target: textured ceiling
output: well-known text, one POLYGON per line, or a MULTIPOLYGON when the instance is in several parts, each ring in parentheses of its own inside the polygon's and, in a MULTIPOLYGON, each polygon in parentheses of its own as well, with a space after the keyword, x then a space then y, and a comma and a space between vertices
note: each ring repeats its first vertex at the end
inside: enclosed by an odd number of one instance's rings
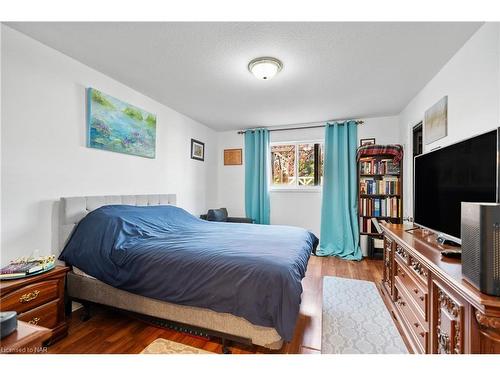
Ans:
POLYGON ((112 23, 6 23, 12 27, 66 54, 172 108, 217 130, 318 121, 335 118, 361 118, 398 114, 409 101, 442 67, 479 27, 479 23, 112 23), (247 63, 258 56, 272 56, 283 60, 284 68, 272 81, 258 81, 247 70, 247 63))

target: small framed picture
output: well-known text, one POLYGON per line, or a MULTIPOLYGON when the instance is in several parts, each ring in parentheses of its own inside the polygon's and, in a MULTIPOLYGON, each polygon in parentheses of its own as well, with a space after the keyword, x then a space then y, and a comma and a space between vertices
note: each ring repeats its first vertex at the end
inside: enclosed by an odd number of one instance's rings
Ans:
POLYGON ((360 139, 360 146, 375 145, 376 143, 376 142, 375 138, 366 138, 364 139, 360 139))
POLYGON ((194 139, 191 139, 191 158, 197 160, 204 161, 204 143, 194 139))
POLYGON ((224 165, 242 165, 242 150, 241 148, 239 149, 225 149, 224 152, 224 165))

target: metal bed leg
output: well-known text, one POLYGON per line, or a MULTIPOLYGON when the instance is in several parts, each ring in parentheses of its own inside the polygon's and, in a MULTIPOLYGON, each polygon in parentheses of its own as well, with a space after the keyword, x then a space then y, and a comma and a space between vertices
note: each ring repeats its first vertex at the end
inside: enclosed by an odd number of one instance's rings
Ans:
POLYGON ((229 344, 229 340, 222 338, 222 350, 223 354, 232 354, 232 352, 228 346, 229 344))
POLYGON ((65 298, 65 314, 66 316, 70 316, 72 313, 72 301, 70 297, 66 295, 65 298))
POLYGON ((83 307, 83 310, 80 316, 80 320, 83 322, 88 321, 91 317, 91 312, 90 303, 86 303, 84 302, 82 303, 83 307))

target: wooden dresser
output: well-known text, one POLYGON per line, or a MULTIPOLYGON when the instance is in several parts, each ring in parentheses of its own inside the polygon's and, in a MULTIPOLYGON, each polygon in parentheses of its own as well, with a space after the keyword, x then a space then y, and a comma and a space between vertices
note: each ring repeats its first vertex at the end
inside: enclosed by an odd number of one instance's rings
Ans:
POLYGON ((52 270, 39 275, 21 279, 0 282, 0 309, 3 311, 17 311, 19 320, 35 325, 51 329, 50 343, 67 335, 67 326, 64 309, 64 300, 65 278, 69 268, 57 266, 52 270))
POLYGON ((437 244, 435 234, 421 229, 406 232, 410 227, 399 224, 382 224, 384 235, 384 271, 381 290, 392 313, 399 324, 399 328, 412 351, 416 353, 458 354, 475 353, 500 353, 500 298, 480 293, 477 289, 462 278, 460 259, 442 257, 439 251, 450 247, 437 244))

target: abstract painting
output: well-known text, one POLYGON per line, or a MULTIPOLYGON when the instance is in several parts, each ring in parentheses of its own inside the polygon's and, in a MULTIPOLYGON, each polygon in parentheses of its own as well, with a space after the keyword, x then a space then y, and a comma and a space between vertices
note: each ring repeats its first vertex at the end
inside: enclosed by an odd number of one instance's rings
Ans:
POLYGON ((88 147, 117 152, 140 156, 151 158, 155 158, 156 124, 156 116, 148 112, 113 97, 93 88, 87 88, 87 105, 88 109, 87 120, 88 135, 87 139, 88 147))
POLYGON ((433 142, 446 136, 447 134, 447 96, 445 96, 425 112, 424 127, 424 134, 425 144, 429 144, 433 142))

